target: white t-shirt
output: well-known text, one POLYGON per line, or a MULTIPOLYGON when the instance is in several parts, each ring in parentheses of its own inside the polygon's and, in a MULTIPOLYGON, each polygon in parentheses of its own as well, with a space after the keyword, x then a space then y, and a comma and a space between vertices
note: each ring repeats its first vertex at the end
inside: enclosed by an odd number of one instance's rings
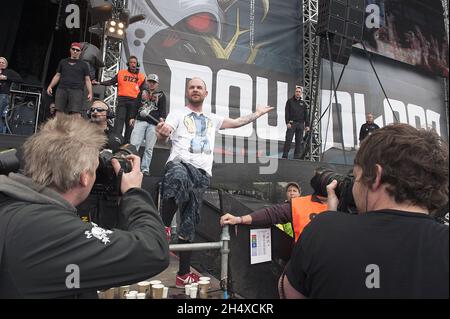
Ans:
POLYGON ((174 129, 171 136, 172 142, 172 147, 168 162, 173 160, 178 157, 197 168, 205 170, 212 177, 212 169, 215 138, 216 131, 221 128, 224 118, 214 114, 196 113, 186 107, 182 110, 178 110, 175 112, 170 112, 165 121, 168 124, 174 129))

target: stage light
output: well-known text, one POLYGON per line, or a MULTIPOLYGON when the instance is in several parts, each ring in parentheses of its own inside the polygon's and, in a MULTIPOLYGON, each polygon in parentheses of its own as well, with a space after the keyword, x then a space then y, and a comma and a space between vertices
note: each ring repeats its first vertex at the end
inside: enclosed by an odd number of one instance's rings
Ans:
POLYGON ((123 40, 125 36, 125 24, 121 21, 112 19, 112 20, 107 21, 105 30, 106 30, 105 34, 107 37, 114 38, 119 40, 123 40))
POLYGON ((142 14, 130 17, 130 13, 129 10, 123 9, 120 13, 118 18, 107 21, 105 29, 105 34, 107 37, 114 38, 120 40, 124 39, 126 34, 126 30, 130 24, 143 20, 147 17, 142 14))

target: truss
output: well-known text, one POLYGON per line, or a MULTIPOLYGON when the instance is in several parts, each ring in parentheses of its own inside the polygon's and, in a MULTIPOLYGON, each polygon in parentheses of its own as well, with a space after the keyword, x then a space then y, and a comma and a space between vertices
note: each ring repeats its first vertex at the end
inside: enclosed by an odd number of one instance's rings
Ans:
MULTIPOLYGON (((103 59, 105 66, 101 74, 101 81, 109 80, 115 76, 118 72, 120 68, 120 63, 123 44, 121 40, 119 40, 104 36, 103 41, 102 51, 103 55, 103 59)), ((114 110, 115 110, 117 103, 117 86, 108 86, 106 89, 104 101, 114 110)), ((126 8, 128 0, 112 0, 113 10, 113 18, 119 18, 119 14, 122 9, 126 8)))
POLYGON ((303 0, 303 46, 304 54, 303 61, 304 83, 303 98, 307 105, 308 111, 310 118, 309 120, 311 132, 310 141, 306 146, 305 159, 312 161, 320 161, 321 146, 320 123, 319 124, 320 112, 320 39, 316 34, 316 29, 318 20, 319 8, 319 0, 303 0))

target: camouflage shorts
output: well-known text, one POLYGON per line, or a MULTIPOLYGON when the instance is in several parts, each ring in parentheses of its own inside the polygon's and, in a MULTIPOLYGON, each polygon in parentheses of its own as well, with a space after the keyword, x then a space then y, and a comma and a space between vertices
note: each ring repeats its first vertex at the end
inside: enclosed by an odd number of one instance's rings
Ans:
POLYGON ((192 242, 195 236, 195 226, 200 222, 200 210, 203 194, 210 184, 210 176, 204 171, 196 168, 186 162, 176 159, 168 163, 167 162, 165 175, 162 184, 162 199, 174 198, 179 208, 181 221, 178 230, 178 235, 183 238, 192 242))

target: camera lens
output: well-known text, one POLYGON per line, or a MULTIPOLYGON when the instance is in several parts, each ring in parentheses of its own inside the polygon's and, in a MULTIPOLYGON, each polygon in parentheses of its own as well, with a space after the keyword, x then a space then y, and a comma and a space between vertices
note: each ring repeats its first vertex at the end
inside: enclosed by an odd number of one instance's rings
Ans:
POLYGON ((344 180, 346 180, 347 176, 337 173, 332 170, 328 168, 322 168, 316 170, 316 174, 314 176, 311 180, 311 185, 314 190, 316 195, 327 197, 327 191, 326 187, 334 180, 337 180, 338 184, 335 190, 337 197, 340 197, 342 190, 344 180))

